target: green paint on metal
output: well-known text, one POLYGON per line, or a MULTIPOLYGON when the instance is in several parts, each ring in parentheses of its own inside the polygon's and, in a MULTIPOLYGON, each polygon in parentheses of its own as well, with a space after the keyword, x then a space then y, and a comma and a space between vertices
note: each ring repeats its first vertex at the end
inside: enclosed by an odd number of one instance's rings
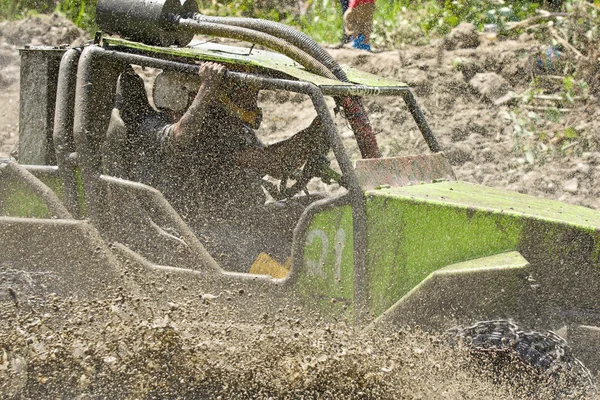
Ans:
POLYGON ((50 218, 51 215, 48 209, 42 200, 28 189, 26 186, 18 182, 16 182, 11 184, 10 188, 6 189, 3 196, 2 202, 0 202, 0 216, 34 218, 50 218))
POLYGON ((441 182, 429 185, 420 185, 379 190, 378 195, 413 199, 417 201, 446 205, 451 204, 461 207, 470 207, 501 212, 508 215, 532 217, 541 220, 556 222, 572 225, 593 231, 600 228, 600 212, 589 208, 564 203, 552 200, 544 199, 505 190, 462 182, 441 182))
POLYGON ((366 72, 357 69, 349 66, 343 65, 342 67, 347 76, 350 81, 359 84, 375 87, 405 87, 409 86, 406 83, 379 76, 366 72))
POLYGON ((487 256, 517 249, 522 222, 502 214, 476 211, 455 207, 445 207, 435 204, 415 201, 411 199, 379 195, 380 190, 368 195, 367 200, 368 237, 368 256, 367 260, 371 311, 378 315, 387 309, 433 272, 448 265, 466 260, 487 256))
POLYGON ((63 186, 62 181, 60 178, 53 176, 43 176, 39 178, 39 179, 51 189, 57 196, 61 201, 64 201, 63 186))
MULTIPOLYGON (((282 73, 301 81, 309 82, 321 87, 332 86, 352 86, 352 84, 322 77, 306 70, 303 66, 284 55, 268 51, 252 49, 213 43, 194 41, 184 48, 153 46, 112 37, 103 37, 105 44, 139 50, 150 53, 189 58, 194 60, 211 61, 242 66, 265 68, 282 73)), ((347 66, 343 66, 344 71, 348 74, 349 79, 354 83, 375 88, 380 87, 407 87, 405 83, 379 77, 347 66)))
POLYGON ((595 260, 598 265, 598 269, 600 270, 600 232, 595 235, 594 244, 594 249, 592 253, 592 259, 595 260))
POLYGON ((77 193, 79 208, 80 217, 85 218, 86 214, 85 197, 85 191, 81 171, 78 167, 75 170, 75 180, 77 189, 77 193))
MULTIPOLYGON (((463 182, 441 182, 437 183, 381 189, 367 192, 368 239, 368 265, 371 311, 378 315, 407 293, 434 271, 450 264, 509 251, 523 249, 536 258, 539 267, 549 271, 561 265, 572 265, 570 271, 574 276, 584 271, 584 265, 589 265, 589 260, 598 265, 600 226, 600 212, 587 208, 463 182), (543 261, 538 261, 538 255, 544 255, 543 261)), ((557 279, 567 279, 564 275, 555 273, 557 279)))
MULTIPOLYGON (((449 279, 460 278, 461 274, 479 275, 482 272, 494 272, 523 270, 529 266, 529 263, 521 256, 519 252, 512 251, 492 256, 479 258, 447 266, 436 271, 430 274, 402 298, 400 302, 409 300, 411 296, 419 292, 423 292, 427 288, 428 284, 437 279, 442 279, 446 281, 449 279)), ((507 288, 512 285, 506 285, 498 280, 491 282, 486 282, 485 276, 482 276, 481 287, 488 291, 491 286, 497 285, 500 290, 507 288)), ((422 297, 435 297, 439 293, 430 293, 422 297)), ((509 274, 504 277, 510 281, 515 277, 509 274)), ((460 293, 459 289, 452 293, 460 293)))
POLYGON ((298 288, 300 292, 307 301, 317 307, 321 314, 338 317, 344 315, 351 318, 353 306, 354 288, 353 245, 352 214, 350 206, 343 206, 334 208, 317 214, 311 223, 307 233, 304 254, 304 264, 299 274, 298 288))
POLYGON ((524 268, 530 264, 517 250, 486 257, 479 258, 446 266, 435 272, 437 274, 451 274, 472 272, 477 271, 481 271, 489 269, 505 269, 524 268))
MULTIPOLYGON (((366 191, 367 231, 367 288, 370 313, 377 316, 390 309, 393 314, 411 315, 414 321, 422 316, 424 323, 442 322, 445 317, 437 315, 435 310, 459 308, 466 312, 500 315, 519 315, 529 288, 524 273, 531 273, 545 288, 542 301, 557 308, 595 307, 597 300, 596 288, 600 278, 600 212, 582 207, 462 182, 438 182, 427 184, 366 191), (454 296, 466 288, 470 296, 454 296), (565 292, 564 286, 574 289, 565 292)), ((347 206, 325 211, 315 216, 309 229, 305 249, 305 264, 299 274, 299 293, 323 315, 352 317, 338 303, 352 301, 354 289, 352 252, 345 252, 351 245, 350 234, 344 238, 344 251, 339 258, 332 244, 341 227, 346 233, 352 230, 351 209, 347 206), (335 273, 338 267, 340 272, 338 280, 335 273)))
POLYGON ((519 251, 530 261, 535 278, 545 289, 537 295, 540 304, 552 305, 556 310, 565 309, 590 309, 597 308, 598 302, 597 288, 600 287, 600 260, 597 256, 600 233, 600 229, 594 230, 588 226, 543 220, 530 217, 523 232, 519 251))
POLYGON ((530 272, 529 262, 518 252, 505 252, 497 255, 475 259, 447 266, 431 273, 378 318, 379 322, 391 322, 395 325, 414 324, 436 330, 445 329, 450 326, 480 319, 499 318, 518 318, 524 310, 523 294, 531 293, 527 277, 530 272))
MULTIPOLYGON (((39 218, 50 218, 51 214, 42 200, 24 184, 20 182, 11 181, 4 192, 3 199, 0 203, 0 215, 14 217, 39 218)), ((59 178, 51 176, 44 176, 39 178, 46 185, 62 200, 63 194, 62 182, 59 178)))

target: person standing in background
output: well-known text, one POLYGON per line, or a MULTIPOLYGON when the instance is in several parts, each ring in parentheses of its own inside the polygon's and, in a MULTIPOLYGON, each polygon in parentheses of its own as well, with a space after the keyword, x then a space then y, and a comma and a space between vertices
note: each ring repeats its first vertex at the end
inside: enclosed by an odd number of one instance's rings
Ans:
MULTIPOLYGON (((342 24, 342 28, 343 32, 341 40, 341 45, 344 45, 350 42, 350 37, 346 34, 345 30, 345 26, 343 22, 342 24)), ((349 0, 339 0, 342 11, 342 19, 348 8, 349 4, 349 0)))
MULTIPOLYGON (((349 39, 350 47, 362 50, 371 51, 370 40, 371 30, 372 32, 373 17, 375 9, 375 0, 347 0, 348 6, 343 15, 345 36, 349 39)), ((340 0, 342 4, 345 0, 340 0)))

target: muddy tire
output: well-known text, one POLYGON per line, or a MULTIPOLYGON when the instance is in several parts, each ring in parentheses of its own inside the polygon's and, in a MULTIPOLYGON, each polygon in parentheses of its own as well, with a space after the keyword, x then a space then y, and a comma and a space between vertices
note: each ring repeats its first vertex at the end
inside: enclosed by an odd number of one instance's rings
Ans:
POLYGON ((497 363, 499 359, 511 364, 517 363, 532 370, 542 378, 551 379, 560 375, 567 376, 570 382, 580 387, 587 393, 597 395, 598 391, 590 372, 581 361, 576 358, 566 340, 554 332, 524 331, 511 321, 505 320, 494 320, 492 321, 481 321, 467 327, 458 326, 447 331, 449 338, 455 343, 460 343, 468 348, 479 357, 492 357, 497 363))

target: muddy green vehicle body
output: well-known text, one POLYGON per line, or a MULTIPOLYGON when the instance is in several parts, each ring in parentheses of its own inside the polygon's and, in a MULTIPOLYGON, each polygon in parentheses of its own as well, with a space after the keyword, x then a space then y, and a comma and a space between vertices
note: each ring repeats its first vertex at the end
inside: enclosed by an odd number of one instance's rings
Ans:
POLYGON ((51 271, 56 278, 45 283, 49 291, 80 297, 96 297, 128 276, 138 290, 167 301, 184 283, 188 291, 252 293, 253 297, 233 296, 233 314, 259 316, 264 310, 296 308, 332 320, 347 319, 359 325, 374 323, 394 327, 417 325, 430 330, 442 330, 459 323, 507 317, 533 328, 565 329, 580 358, 596 369, 600 327, 600 211, 494 188, 457 181, 451 168, 429 130, 407 85, 347 68, 350 84, 315 75, 283 55, 209 43, 178 47, 162 47, 106 36, 81 49, 23 49, 22 91, 19 162, 0 163, 0 267, 29 271, 51 271), (286 278, 225 271, 158 190, 142 184, 112 177, 102 172, 101 146, 110 118, 117 78, 124 65, 130 64, 195 73, 199 63, 207 60, 225 63, 232 72, 228 77, 264 89, 283 90, 307 94, 329 130, 333 150, 349 189, 346 194, 313 202, 295 225, 291 269, 286 278), (350 161, 339 138, 323 96, 403 96, 434 153, 424 155, 350 161), (139 275, 167 281, 160 291, 139 275))

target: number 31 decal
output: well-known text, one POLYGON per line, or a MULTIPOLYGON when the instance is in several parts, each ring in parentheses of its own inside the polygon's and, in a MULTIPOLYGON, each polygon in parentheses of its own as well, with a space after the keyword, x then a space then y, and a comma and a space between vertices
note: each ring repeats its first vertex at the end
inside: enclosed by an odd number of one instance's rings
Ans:
MULTIPOLYGON (((319 276, 326 279, 326 273, 324 270, 325 263, 329 252, 329 239, 326 233, 320 229, 313 229, 307 234, 306 241, 306 246, 311 246, 316 238, 321 241, 321 252, 318 260, 306 258, 307 271, 309 275, 319 276)), ((335 255, 335 277, 336 281, 341 280, 341 268, 342 256, 345 243, 345 232, 341 227, 336 232, 334 249, 335 255)))

